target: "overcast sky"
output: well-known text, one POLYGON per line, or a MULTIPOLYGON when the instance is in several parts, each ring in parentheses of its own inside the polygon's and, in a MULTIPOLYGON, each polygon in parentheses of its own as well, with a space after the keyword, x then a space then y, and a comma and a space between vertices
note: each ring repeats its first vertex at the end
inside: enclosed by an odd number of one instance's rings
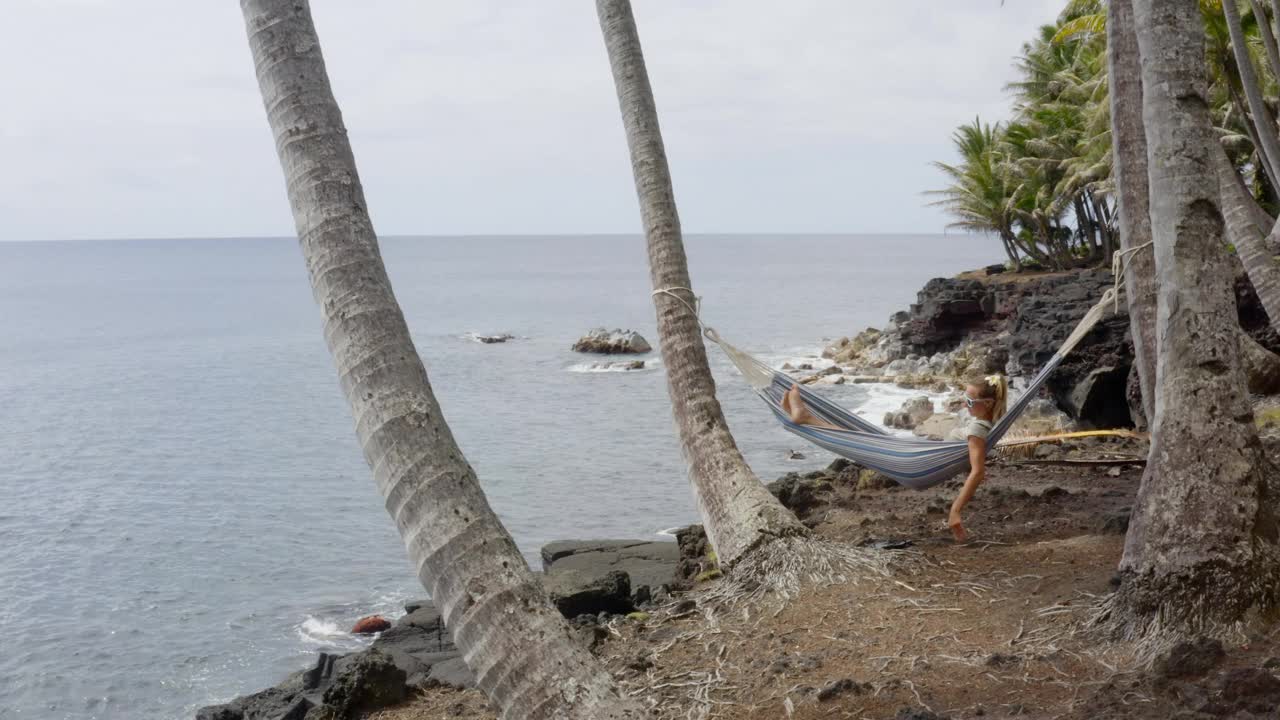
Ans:
MULTIPOLYGON (((921 194, 942 182, 929 161, 950 158, 949 132, 976 115, 999 120, 1007 113, 1011 58, 1039 25, 1053 19, 1063 0, 769 0, 636 0, 636 12, 670 158, 682 220, 687 232, 938 232, 947 221, 921 194)), ((516 234, 636 232, 640 226, 621 125, 593 4, 587 0, 311 0, 334 89, 348 125, 376 229, 382 234, 516 234)), ((235 0, 5 0, 0 46, 0 240, 289 235, 294 230, 235 0)))

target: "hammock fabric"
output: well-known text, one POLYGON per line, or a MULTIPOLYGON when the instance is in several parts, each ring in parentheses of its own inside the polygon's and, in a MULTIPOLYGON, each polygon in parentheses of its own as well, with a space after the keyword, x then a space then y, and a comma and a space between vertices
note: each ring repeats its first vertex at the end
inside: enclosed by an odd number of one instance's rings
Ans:
MULTIPOLYGON (((924 489, 937 485, 969 468, 968 441, 938 441, 895 435, 800 385, 800 394, 815 417, 841 428, 837 429, 793 423, 781 403, 783 396, 797 382, 723 340, 714 329, 706 327, 703 336, 718 344, 787 430, 837 455, 887 476, 907 487, 924 489)), ((1117 288, 1108 290, 1101 299, 1084 317, 1059 349, 1041 369, 1001 419, 994 424, 986 442, 988 452, 993 450, 1053 371, 1099 321, 1117 297, 1117 288)), ((654 292, 667 294, 687 305, 671 288, 654 292)))

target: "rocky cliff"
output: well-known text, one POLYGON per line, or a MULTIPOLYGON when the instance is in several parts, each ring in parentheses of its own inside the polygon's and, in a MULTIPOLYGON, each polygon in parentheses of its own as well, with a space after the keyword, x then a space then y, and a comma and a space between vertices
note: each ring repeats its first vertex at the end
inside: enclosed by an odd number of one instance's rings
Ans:
MULTIPOLYGON (((926 283, 908 310, 894 314, 884 329, 868 329, 855 336, 841 339, 828 348, 825 355, 855 373, 881 375, 918 385, 956 381, 973 374, 1003 372, 1014 378, 1030 378, 1055 352, 1084 315, 1114 283, 1109 270, 1083 270, 1063 273, 1005 274, 998 266, 952 278, 936 278, 926 283)), ((1129 382, 1133 358, 1127 311, 1122 301, 1117 310, 1097 325, 1049 379, 1045 389, 1057 406, 1073 418, 1096 427, 1132 427, 1136 387, 1129 382)), ((1272 329, 1248 279, 1242 274, 1235 282, 1240 325, 1264 347, 1273 352, 1280 350, 1280 338, 1272 329)), ((1265 382, 1258 382, 1254 390, 1267 387, 1265 382)))

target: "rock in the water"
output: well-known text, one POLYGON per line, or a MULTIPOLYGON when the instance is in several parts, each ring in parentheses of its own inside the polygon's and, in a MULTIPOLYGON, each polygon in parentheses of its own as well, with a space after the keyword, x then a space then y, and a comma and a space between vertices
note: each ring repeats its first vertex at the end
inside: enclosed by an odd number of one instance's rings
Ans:
POLYGON ((567 618, 603 613, 610 614, 626 614, 635 610, 631 594, 631 582, 627 572, 614 570, 601 575, 577 570, 561 570, 543 575, 543 583, 557 609, 567 618))
POLYGON ((356 656, 354 661, 346 665, 329 688, 323 694, 324 705, 328 706, 337 718, 354 718, 364 713, 404 701, 408 695, 407 678, 405 671, 397 666, 390 657, 374 649, 356 656))
POLYGON ((484 344, 495 344, 504 343, 515 338, 515 336, 507 333, 501 333, 489 335, 472 334, 472 337, 475 341, 484 344))
POLYGON ((897 411, 886 414, 884 424, 890 427, 910 430, 915 428, 920 423, 934 415, 934 404, 927 396, 920 395, 912 398, 904 402, 902 406, 897 411))
POLYGON ((616 329, 611 331, 604 328, 594 328, 581 338, 571 347, 576 352, 607 354, 640 354, 650 352, 653 348, 637 331, 616 329))
POLYGON ((391 627, 391 623, 380 615, 375 615, 359 619, 352 628, 350 632, 353 634, 373 634, 385 631, 391 627))
POLYGON ((589 369, 595 371, 627 371, 642 370, 646 368, 646 364, 644 360, 634 360, 632 361, 602 362, 595 362, 590 365, 589 369))
MULTIPOLYGON (((302 716, 297 714, 298 687, 275 687, 247 696, 238 698, 227 704, 204 707, 197 711, 196 720, 256 720, 269 718, 274 719, 287 717, 291 720, 302 720, 302 716)), ((303 708, 301 713, 305 714, 308 708, 303 708)))
POLYGON ((567 540, 552 542, 542 547, 541 554, 543 570, 549 574, 568 571, 580 572, 593 576, 600 576, 614 570, 627 572, 633 587, 648 586, 653 589, 673 584, 680 551, 677 543, 639 540, 567 540))
POLYGON ((788 451, 787 460, 802 460, 806 458, 805 454, 799 451, 793 450, 788 451))

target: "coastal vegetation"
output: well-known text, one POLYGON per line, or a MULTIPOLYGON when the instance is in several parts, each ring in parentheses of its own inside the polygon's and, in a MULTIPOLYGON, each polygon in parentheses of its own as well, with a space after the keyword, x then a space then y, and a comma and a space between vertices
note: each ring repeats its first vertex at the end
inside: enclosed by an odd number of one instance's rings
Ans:
MULTIPOLYGON (((946 186, 932 192, 935 203, 952 215, 954 228, 990 233, 1000 239, 1012 268, 1026 265, 1058 269, 1084 264, 1109 264, 1120 243, 1110 95, 1114 85, 1108 67, 1108 4, 1100 0, 1069 0, 1055 22, 1041 26, 1037 36, 1025 43, 1014 64, 1015 79, 1007 85, 1014 101, 1009 118, 978 118, 957 128, 953 136, 957 160, 935 163, 948 180, 946 186)), ((1274 14, 1268 16, 1266 3, 1252 0, 1242 8, 1217 0, 1199 0, 1198 7, 1206 56, 1209 110, 1215 133, 1252 200, 1250 211, 1268 234, 1272 225, 1264 220, 1280 209, 1273 154, 1280 153, 1280 138, 1274 118, 1280 91, 1280 55, 1276 54, 1274 14)), ((1137 78, 1123 74, 1120 84, 1137 78)))

